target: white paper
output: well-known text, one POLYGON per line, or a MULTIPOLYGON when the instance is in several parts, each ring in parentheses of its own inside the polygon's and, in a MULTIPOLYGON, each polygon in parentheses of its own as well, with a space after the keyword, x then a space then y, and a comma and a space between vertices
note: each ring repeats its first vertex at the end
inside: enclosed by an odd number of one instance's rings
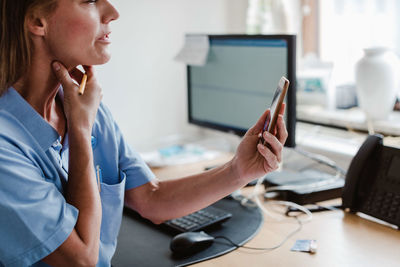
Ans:
POLYGON ((185 35, 185 41, 184 45, 176 56, 174 60, 185 63, 188 65, 203 66, 206 64, 209 50, 209 39, 207 35, 185 35))

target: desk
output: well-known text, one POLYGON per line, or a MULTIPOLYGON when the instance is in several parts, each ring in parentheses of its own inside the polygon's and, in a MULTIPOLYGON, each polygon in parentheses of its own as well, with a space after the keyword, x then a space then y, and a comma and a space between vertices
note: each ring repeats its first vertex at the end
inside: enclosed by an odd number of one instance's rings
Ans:
MULTIPOLYGON (((198 267, 243 266, 255 267, 262 266, 283 266, 287 267, 296 266, 364 266, 400 266, 399 248, 400 244, 400 231, 391 228, 359 217, 353 214, 348 214, 339 210, 313 214, 312 221, 303 225, 303 229, 288 240, 281 248, 268 252, 261 252, 239 249, 217 258, 193 265, 198 267), (289 251, 296 239, 317 239, 318 247, 317 253, 313 254, 289 251)), ((264 224, 258 235, 245 245, 256 247, 270 247, 275 245, 297 227, 297 223, 281 223, 273 222, 265 218, 264 224)), ((184 165, 152 169, 160 179, 166 179, 184 176, 200 172, 206 166, 222 163, 230 159, 231 155, 225 154, 216 160, 184 165)), ((339 199, 332 202, 340 203, 339 199)), ((245 188, 246 192, 252 189, 245 188)))

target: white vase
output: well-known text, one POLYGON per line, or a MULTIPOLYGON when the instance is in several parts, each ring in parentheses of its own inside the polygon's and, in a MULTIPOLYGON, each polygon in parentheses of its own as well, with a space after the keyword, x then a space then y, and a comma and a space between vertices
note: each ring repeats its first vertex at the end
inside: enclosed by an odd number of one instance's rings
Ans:
POLYGON ((356 63, 355 72, 356 83, 359 105, 366 115, 368 120, 372 121, 386 119, 393 108, 399 87, 400 77, 400 62, 396 55, 393 52, 386 48, 380 47, 364 49, 364 56, 356 63))

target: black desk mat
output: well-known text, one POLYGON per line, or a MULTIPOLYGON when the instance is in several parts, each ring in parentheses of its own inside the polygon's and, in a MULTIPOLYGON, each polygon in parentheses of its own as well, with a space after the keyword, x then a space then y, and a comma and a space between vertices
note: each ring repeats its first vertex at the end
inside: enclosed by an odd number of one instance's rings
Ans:
MULTIPOLYGON (((113 267, 123 267, 127 266, 148 267, 179 266, 184 266, 222 255, 235 249, 236 248, 223 239, 218 239, 208 248, 193 255, 184 257, 180 257, 173 255, 169 248, 170 241, 176 234, 165 228, 160 226, 154 225, 148 221, 143 219, 137 214, 125 208, 116 251, 112 261, 113 267)), ((256 234, 262 225, 263 219, 261 212, 258 208, 249 208, 241 206, 237 201, 227 198, 216 202, 213 206, 226 210, 232 213, 232 218, 220 225, 205 229, 204 231, 213 236, 226 236, 236 243, 241 245, 244 244, 256 234)))

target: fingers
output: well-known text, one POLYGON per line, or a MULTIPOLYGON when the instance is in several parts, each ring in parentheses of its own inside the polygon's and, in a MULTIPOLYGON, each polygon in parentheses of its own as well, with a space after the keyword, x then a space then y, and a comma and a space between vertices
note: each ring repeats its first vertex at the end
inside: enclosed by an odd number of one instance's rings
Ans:
POLYGON ((83 67, 85 71, 85 72, 87 75, 89 79, 93 77, 94 75, 94 67, 92 66, 83 65, 83 67))
POLYGON ((281 144, 285 144, 286 140, 288 136, 288 133, 284 122, 283 115, 281 114, 278 116, 276 128, 277 130, 276 138, 278 139, 281 144))
POLYGON ((263 134, 264 140, 266 141, 267 147, 275 155, 278 162, 281 162, 281 154, 283 149, 283 145, 275 136, 270 133, 266 131, 263 134))
POLYGON ((71 77, 67 69, 60 63, 55 61, 55 62, 52 63, 52 68, 53 66, 54 73, 59 82, 62 84, 63 88, 71 88, 75 86, 71 77))
POLYGON ((70 73, 70 74, 75 81, 79 84, 81 81, 83 77, 84 73, 77 68, 74 68, 70 73))
MULTIPOLYGON (((283 102, 279 111, 278 116, 278 120, 279 120, 280 115, 282 118, 285 112, 286 104, 283 102)), ((276 137, 278 134, 278 130, 276 125, 275 128, 273 129, 273 133, 276 137)), ((275 124, 278 124, 278 122, 277 120, 277 123, 275 124)))
POLYGON ((249 129, 248 133, 253 134, 259 134, 262 130, 269 114, 270 113, 270 109, 267 109, 258 120, 254 126, 249 129))
POLYGON ((269 149, 265 146, 261 144, 258 144, 257 147, 258 152, 265 158, 267 164, 272 170, 276 170, 279 166, 279 162, 277 156, 269 149))
MULTIPOLYGON (((78 68, 74 68, 70 73, 71 76, 79 83, 80 83, 83 77, 84 73, 80 70, 78 68)), ((88 79, 91 79, 94 75, 94 70, 93 66, 89 66, 83 65, 82 67, 84 68, 85 72, 85 73, 88 77, 88 79)))
MULTIPOLYGON (((78 88, 81 82, 84 75, 84 73, 80 70, 78 68, 74 68, 72 71, 68 72, 68 70, 60 62, 54 61, 52 64, 53 69, 56 76, 60 83, 62 84, 63 88, 78 88)), ((91 80, 94 76, 94 68, 91 66, 83 66, 84 70, 88 77, 88 80, 91 80)))
MULTIPOLYGON (((254 135, 254 134, 258 134, 262 131, 266 121, 270 112, 270 109, 267 109, 258 120, 255 125, 251 128, 249 129, 248 133, 254 135)), ((286 105, 285 103, 282 103, 281 108, 279 112, 279 115, 283 115, 285 111, 286 105)))
POLYGON ((281 108, 279 112, 280 113, 278 114, 283 116, 285 111, 286 105, 287 104, 283 102, 281 106, 281 108))
POLYGON ((279 137, 272 134, 266 131, 262 134, 265 141, 266 145, 258 144, 257 148, 259 152, 265 159, 267 164, 274 170, 278 168, 278 164, 282 161, 282 155, 283 145, 286 140, 287 136, 287 132, 283 120, 283 116, 279 115, 277 127, 284 127, 278 129, 279 137))

